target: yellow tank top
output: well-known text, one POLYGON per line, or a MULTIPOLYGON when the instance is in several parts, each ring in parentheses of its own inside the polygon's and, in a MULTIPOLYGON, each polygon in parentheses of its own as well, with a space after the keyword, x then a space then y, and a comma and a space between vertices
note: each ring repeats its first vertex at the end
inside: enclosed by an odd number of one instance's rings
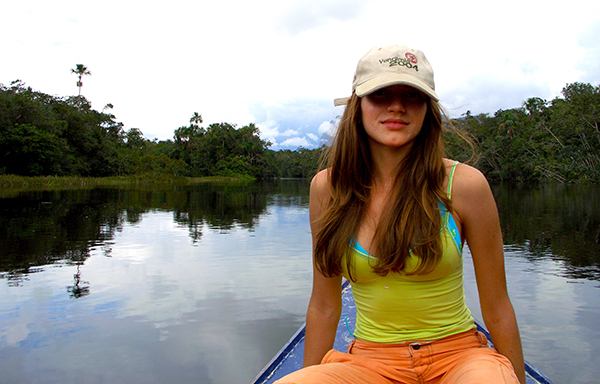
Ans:
MULTIPOLYGON (((418 266, 419 258, 411 255, 404 273, 389 273, 383 277, 373 272, 371 265, 376 259, 368 254, 357 242, 353 242, 347 256, 351 257, 354 270, 353 275, 356 281, 351 281, 352 288, 357 309, 355 337, 367 341, 383 343, 397 343, 407 341, 432 341, 474 328, 474 320, 465 303, 463 283, 463 266, 461 238, 452 214, 440 203, 443 225, 441 232, 444 253, 439 263, 433 271, 425 275, 407 275, 406 272, 414 271, 418 266)), ((449 178, 448 197, 451 197, 452 180, 457 162, 455 162, 449 178)), ((343 277, 349 279, 346 263, 342 259, 343 277)))

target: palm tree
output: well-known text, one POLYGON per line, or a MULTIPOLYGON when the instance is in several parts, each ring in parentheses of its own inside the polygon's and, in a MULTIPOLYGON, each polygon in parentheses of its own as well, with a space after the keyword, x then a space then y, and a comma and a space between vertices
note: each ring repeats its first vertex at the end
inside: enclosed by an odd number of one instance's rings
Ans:
POLYGON ((202 116, 197 112, 194 112, 194 114, 190 120, 190 123, 194 125, 198 125, 203 122, 202 116))
POLYGON ((85 65, 81 64, 76 64, 76 68, 75 69, 71 69, 71 73, 77 74, 78 76, 78 80, 77 85, 79 89, 79 96, 81 96, 82 78, 82 76, 87 75, 91 75, 91 73, 85 65))

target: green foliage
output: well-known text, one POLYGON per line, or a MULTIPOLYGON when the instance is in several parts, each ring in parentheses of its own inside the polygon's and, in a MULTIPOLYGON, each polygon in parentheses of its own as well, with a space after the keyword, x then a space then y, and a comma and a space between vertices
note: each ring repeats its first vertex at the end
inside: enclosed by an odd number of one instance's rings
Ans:
POLYGON ((77 83, 76 83, 79 89, 79 96, 81 96, 81 88, 83 85, 82 81, 82 77, 85 75, 91 75, 91 73, 87 67, 85 65, 81 64, 76 64, 76 68, 75 69, 71 69, 71 73, 74 74, 78 75, 78 79, 77 83))
MULTIPOLYGON (((149 141, 137 127, 126 131, 113 115, 93 110, 88 100, 81 96, 61 98, 34 91, 19 80, 8 86, 0 85, 0 173, 27 176, 71 176, 102 177, 138 174, 147 177, 244 177, 256 179, 273 178, 311 178, 318 170, 320 161, 326 148, 273 151, 269 149, 271 143, 260 138, 258 126, 251 124, 239 128, 226 122, 202 127, 203 117, 196 111, 190 119, 190 125, 175 129, 173 140, 149 141)), ((491 180, 516 181, 600 182, 600 87, 582 83, 572 83, 563 88, 562 96, 549 101, 536 97, 524 101, 522 107, 473 116, 469 110, 462 118, 454 120, 445 134, 447 156, 465 162, 471 160, 472 148, 456 133, 463 132, 473 139, 477 153, 474 164, 491 180)), ((112 108, 110 103, 102 111, 112 108)))
MULTIPOLYGON (((490 180, 505 181, 533 181, 586 182, 600 183, 600 87, 579 83, 566 85, 562 92, 563 98, 556 98, 550 102, 536 97, 526 100, 521 107, 508 110, 498 110, 493 117, 486 114, 453 121, 454 125, 466 131, 475 139, 480 155, 476 165, 490 180)), ((449 157, 460 157, 462 148, 449 140, 449 157)))
POLYGON ((124 175, 143 172, 163 173, 178 176, 186 173, 186 165, 172 158, 165 158, 160 152, 154 154, 150 151, 155 147, 160 150, 165 147, 145 139, 141 131, 134 128, 126 132, 121 123, 115 121, 113 115, 95 111, 84 97, 58 98, 34 91, 19 81, 15 81, 8 87, 0 84, 0 174, 10 174, 26 176, 73 176, 100 177, 124 175))
POLYGON ((164 154, 146 154, 135 158, 132 173, 135 174, 165 174, 175 176, 183 176, 188 173, 188 167, 186 163, 181 160, 170 158, 164 154))
POLYGON ((190 126, 177 129, 174 136, 174 156, 188 165, 188 176, 194 177, 213 176, 248 176, 259 179, 275 176, 265 158, 265 152, 271 143, 260 139, 258 128, 253 123, 238 129, 233 125, 227 123, 211 124, 206 128, 200 127, 196 124, 198 120, 197 113, 192 117, 190 126))
POLYGON ((311 178, 317 173, 319 164, 326 147, 324 146, 312 150, 301 147, 294 151, 289 150, 275 151, 270 151, 271 163, 272 163, 278 177, 285 178, 311 178))

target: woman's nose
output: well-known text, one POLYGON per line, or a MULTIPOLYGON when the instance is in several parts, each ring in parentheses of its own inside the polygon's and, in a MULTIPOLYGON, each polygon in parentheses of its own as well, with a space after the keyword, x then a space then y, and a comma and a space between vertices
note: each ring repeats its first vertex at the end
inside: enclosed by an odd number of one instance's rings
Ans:
POLYGON ((401 112, 405 112, 405 106, 402 97, 398 96, 393 96, 395 97, 391 97, 388 106, 388 110, 393 111, 401 112))

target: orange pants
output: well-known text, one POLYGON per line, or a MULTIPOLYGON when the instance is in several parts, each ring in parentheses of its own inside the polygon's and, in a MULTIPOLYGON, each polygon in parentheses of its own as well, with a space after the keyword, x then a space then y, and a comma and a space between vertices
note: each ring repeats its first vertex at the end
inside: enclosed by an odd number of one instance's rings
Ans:
POLYGON ((510 361, 494 349, 488 347, 485 335, 475 330, 469 331, 431 342, 421 343, 382 344, 356 340, 352 342, 347 353, 331 350, 325 356, 320 365, 311 366, 290 374, 275 383, 279 384, 386 384, 399 383, 403 384, 422 383, 449 384, 449 383, 474 384, 519 383, 510 361))

